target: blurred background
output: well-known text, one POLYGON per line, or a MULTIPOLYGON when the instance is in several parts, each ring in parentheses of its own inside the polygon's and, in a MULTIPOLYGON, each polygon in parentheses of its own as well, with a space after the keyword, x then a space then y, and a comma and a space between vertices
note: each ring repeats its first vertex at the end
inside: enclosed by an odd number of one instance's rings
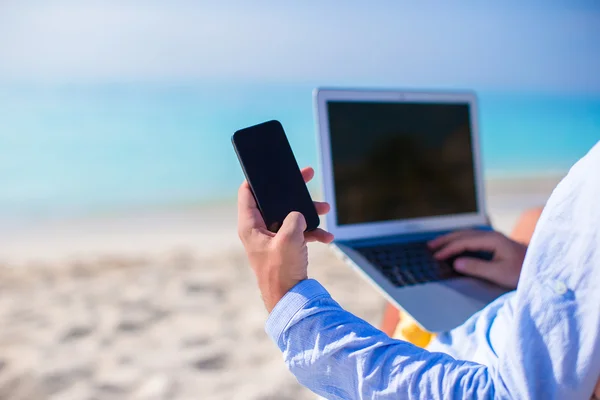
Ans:
MULTIPOLYGON (((235 234, 235 194, 243 178, 229 139, 236 129, 271 119, 282 121, 300 165, 317 165, 311 90, 319 86, 425 89, 472 89, 479 94, 483 160, 492 220, 499 229, 507 232, 524 209, 543 205, 555 184, 600 137, 600 4, 596 1, 413 2, 405 1, 305 1, 298 3, 267 1, 136 1, 2 0, 0 10, 0 398, 47 399, 124 398, 313 399, 286 371, 278 351, 262 331, 266 315, 235 234)), ((384 304, 379 295, 322 247, 311 247, 312 271, 346 308, 377 324, 384 304)), ((310 184, 314 197, 320 197, 318 181, 310 184)))

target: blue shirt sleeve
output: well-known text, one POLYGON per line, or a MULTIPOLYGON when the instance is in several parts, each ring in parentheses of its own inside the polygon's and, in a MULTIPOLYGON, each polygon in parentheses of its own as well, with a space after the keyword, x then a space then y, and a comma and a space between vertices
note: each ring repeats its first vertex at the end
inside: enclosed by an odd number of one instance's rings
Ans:
POLYGON ((409 343, 392 339, 366 322, 342 309, 330 296, 326 290, 315 280, 305 280, 294 287, 274 308, 267 322, 266 330, 283 353, 287 366, 300 383, 316 393, 329 399, 437 399, 494 398, 494 391, 487 367, 466 361, 458 361, 443 353, 431 353, 409 343))
POLYGON ((446 354, 429 352, 402 341, 394 340, 364 321, 342 309, 318 282, 311 280, 301 282, 282 298, 272 312, 267 323, 267 331, 282 351, 287 365, 300 383, 328 399, 487 399, 589 399, 600 374, 600 239, 600 143, 572 168, 568 175, 553 192, 539 221, 526 257, 517 290, 511 300, 514 313, 492 327, 498 332, 505 332, 505 341, 499 348, 496 364, 484 365, 455 359, 446 354))

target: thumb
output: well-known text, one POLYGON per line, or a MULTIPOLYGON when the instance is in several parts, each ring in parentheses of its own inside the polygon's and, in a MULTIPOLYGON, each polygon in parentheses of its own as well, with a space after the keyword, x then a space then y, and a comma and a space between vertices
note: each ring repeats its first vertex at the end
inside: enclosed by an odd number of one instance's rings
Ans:
POLYGON ((281 227, 277 233, 276 236, 279 240, 286 241, 304 240, 304 231, 307 227, 305 219, 303 215, 299 212, 294 211, 289 214, 288 215, 283 222, 281 227))
POLYGON ((497 276, 498 270, 494 264, 494 262, 484 261, 479 259, 466 257, 457 258, 454 263, 454 269, 459 272, 468 275, 493 281, 497 281, 497 276))

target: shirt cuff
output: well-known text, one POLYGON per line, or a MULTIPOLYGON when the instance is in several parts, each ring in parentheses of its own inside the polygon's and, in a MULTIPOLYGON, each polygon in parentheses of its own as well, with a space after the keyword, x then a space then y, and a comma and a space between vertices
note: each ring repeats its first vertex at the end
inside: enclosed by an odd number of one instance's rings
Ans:
POLYGON ((267 320, 265 328, 266 332, 282 351, 284 350, 283 345, 280 341, 281 335, 291 320, 299 311, 303 309, 306 304, 318 297, 330 297, 329 293, 320 283, 313 279, 306 279, 295 285, 274 307, 267 320))

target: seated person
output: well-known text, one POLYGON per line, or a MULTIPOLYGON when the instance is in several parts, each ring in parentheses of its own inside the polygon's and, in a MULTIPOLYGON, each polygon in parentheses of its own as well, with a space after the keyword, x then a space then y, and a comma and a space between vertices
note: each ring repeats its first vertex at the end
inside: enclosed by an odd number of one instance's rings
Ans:
MULTIPOLYGON (((265 329, 281 350, 288 367, 300 383, 327 399, 456 399, 475 398, 528 399, 588 399, 600 394, 597 384, 600 373, 600 293, 595 285, 600 281, 600 179, 596 176, 600 166, 600 144, 597 145, 575 165, 551 196, 536 228, 519 276, 508 271, 494 276, 509 284, 518 282, 517 289, 500 297, 456 329, 438 336, 429 347, 432 351, 417 347, 405 341, 395 340, 341 308, 318 282, 308 278, 307 241, 331 242, 331 235, 321 230, 304 233, 306 224, 301 214, 291 212, 276 235, 266 229, 247 184, 243 184, 239 192, 239 235, 245 247, 269 316, 265 329)), ((325 213, 328 209, 327 204, 317 203, 318 212, 325 213)), ((448 238, 440 238, 442 252, 448 238)), ((305 170, 305 178, 311 178, 312 170, 305 170)))

